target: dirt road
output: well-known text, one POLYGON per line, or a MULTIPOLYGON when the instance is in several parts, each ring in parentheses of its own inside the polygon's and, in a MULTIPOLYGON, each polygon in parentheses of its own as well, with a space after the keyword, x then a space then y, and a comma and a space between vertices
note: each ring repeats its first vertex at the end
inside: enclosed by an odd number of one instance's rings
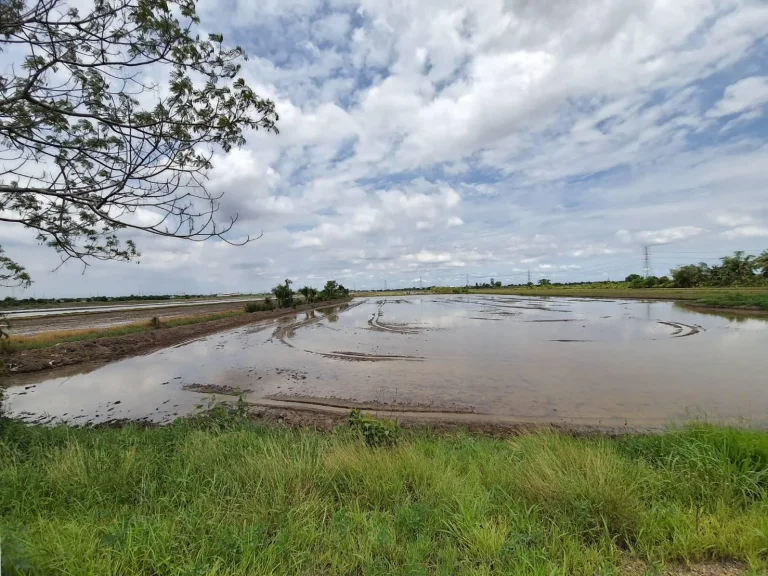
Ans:
POLYGON ((190 316, 205 315, 234 310, 243 310, 243 302, 222 301, 221 303, 193 306, 185 306, 150 309, 126 310, 116 310, 100 312, 91 312, 79 314, 51 315, 28 318, 12 318, 10 333, 20 335, 31 335, 50 331, 73 330, 96 328, 103 328, 150 320, 154 315, 162 320, 190 316))
MULTIPOLYGON (((349 299, 338 300, 299 306, 293 308, 247 314, 217 320, 129 334, 121 336, 100 338, 93 340, 61 343, 51 347, 34 350, 24 350, 15 352, 5 358, 10 374, 19 374, 47 370, 84 363, 98 364, 146 353, 218 332, 257 322, 294 314, 311 309, 319 309, 345 302, 349 299)), ((227 309, 218 305, 208 312, 219 312, 227 309)), ((147 317, 133 317, 130 321, 138 321, 147 317)), ((69 317, 59 320, 73 320, 69 317)), ((83 317, 89 321, 89 316, 83 317)), ((61 328, 47 328, 48 330, 61 328)))

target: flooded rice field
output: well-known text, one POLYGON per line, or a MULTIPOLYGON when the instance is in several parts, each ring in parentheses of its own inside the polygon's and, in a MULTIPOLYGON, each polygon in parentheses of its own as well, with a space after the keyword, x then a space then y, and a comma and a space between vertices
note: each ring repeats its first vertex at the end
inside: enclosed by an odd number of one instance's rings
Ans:
POLYGON ((31 375, 11 381, 6 406, 12 414, 32 421, 85 423, 127 418, 163 422, 208 406, 214 392, 227 392, 239 386, 249 402, 266 405, 307 407, 359 405, 433 418, 447 415, 460 420, 485 419, 492 422, 549 422, 591 426, 647 428, 698 417, 768 426, 768 321, 764 318, 731 318, 695 312, 668 302, 611 301, 471 295, 355 299, 346 305, 287 316, 274 321, 251 325, 101 367, 90 372, 31 375))

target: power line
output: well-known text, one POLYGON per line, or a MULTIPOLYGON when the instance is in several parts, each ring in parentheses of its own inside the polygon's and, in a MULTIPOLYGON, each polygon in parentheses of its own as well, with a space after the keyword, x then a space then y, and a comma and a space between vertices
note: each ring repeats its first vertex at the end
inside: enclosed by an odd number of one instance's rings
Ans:
POLYGON ((651 276, 651 264, 650 249, 647 244, 643 249, 643 255, 644 261, 643 266, 645 275, 645 279, 651 276))

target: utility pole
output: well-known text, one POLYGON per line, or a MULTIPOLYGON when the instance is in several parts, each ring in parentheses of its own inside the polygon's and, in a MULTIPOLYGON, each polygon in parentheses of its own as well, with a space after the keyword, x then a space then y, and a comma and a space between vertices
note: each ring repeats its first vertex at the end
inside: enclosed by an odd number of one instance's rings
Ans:
POLYGON ((527 274, 527 283, 530 284, 531 284, 531 274, 530 269, 528 269, 527 274))
POLYGON ((422 280, 421 274, 419 280, 420 286, 420 290, 423 289, 422 280))
POLYGON ((643 249, 643 262, 645 278, 648 278, 651 274, 652 269, 651 264, 650 249, 647 244, 643 249))
POLYGON ((385 286, 385 292, 387 289, 387 282, 386 278, 384 282, 385 286))
POLYGON ((466 286, 469 287, 469 276, 470 275, 466 274, 466 286))

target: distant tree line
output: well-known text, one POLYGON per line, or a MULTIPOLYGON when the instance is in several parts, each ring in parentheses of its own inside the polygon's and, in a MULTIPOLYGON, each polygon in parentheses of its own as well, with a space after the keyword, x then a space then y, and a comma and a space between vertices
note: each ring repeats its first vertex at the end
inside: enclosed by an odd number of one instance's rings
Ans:
MULTIPOLYGON (((742 251, 736 251, 733 255, 720 258, 720 264, 712 265, 702 263, 679 266, 671 271, 671 276, 650 276, 644 277, 638 274, 631 274, 622 281, 589 281, 560 283, 544 278, 538 281, 538 287, 561 286, 573 286, 595 288, 681 288, 704 287, 755 286, 768 285, 768 249, 757 256, 747 255, 742 251)), ((502 283, 491 279, 491 283, 475 283, 474 288, 481 289, 500 288, 502 283)), ((509 284, 508 287, 528 287, 533 288, 535 284, 531 282, 523 284, 509 284)))
POLYGON ((305 286, 294 293, 291 287, 293 281, 286 278, 283 284, 279 284, 271 290, 274 299, 270 296, 265 297, 262 301, 246 303, 245 308, 246 312, 255 312, 273 310, 279 308, 283 308, 296 307, 297 304, 294 297, 298 292, 303 298, 305 303, 309 303, 332 300, 349 296, 349 290, 334 280, 327 281, 323 289, 319 291, 313 287, 305 286))
POLYGON ((672 270, 672 282, 677 287, 715 287, 759 285, 768 283, 768 250, 764 250, 759 256, 747 255, 742 251, 737 251, 731 256, 722 257, 720 265, 710 265, 704 262, 682 266, 672 270))

